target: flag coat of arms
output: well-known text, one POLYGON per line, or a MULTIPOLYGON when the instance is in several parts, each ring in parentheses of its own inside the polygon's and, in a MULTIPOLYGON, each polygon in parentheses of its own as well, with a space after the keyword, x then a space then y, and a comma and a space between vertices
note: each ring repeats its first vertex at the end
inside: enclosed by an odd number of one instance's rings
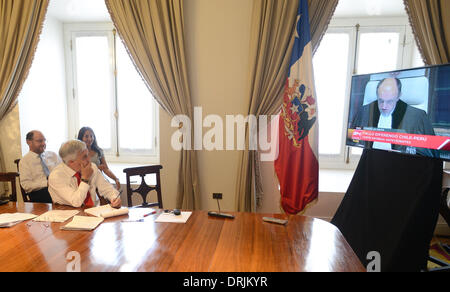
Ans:
POLYGON ((317 105, 313 74, 311 41, 307 0, 300 0, 297 18, 296 35, 290 65, 289 77, 286 82, 281 113, 279 121, 279 154, 275 162, 275 169, 280 184, 281 204, 285 212, 289 214, 296 214, 303 211, 307 205, 318 199, 318 174, 319 170, 318 157, 318 138, 317 105))

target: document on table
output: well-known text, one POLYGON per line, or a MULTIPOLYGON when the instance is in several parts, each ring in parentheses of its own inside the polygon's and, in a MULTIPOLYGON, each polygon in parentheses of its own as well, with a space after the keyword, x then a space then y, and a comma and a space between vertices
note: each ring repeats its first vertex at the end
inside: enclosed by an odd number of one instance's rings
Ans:
POLYGON ((122 207, 124 208, 116 209, 112 207, 108 204, 109 205, 105 205, 88 209, 84 210, 85 213, 91 215, 98 217, 108 218, 118 216, 125 215, 129 213, 129 212, 128 208, 122 207))
POLYGON ((157 213, 157 210, 153 208, 133 208, 129 214, 127 215, 130 216, 126 219, 122 220, 122 222, 144 222, 145 218, 148 218, 149 216, 154 214, 157 213))
POLYGON ((104 221, 103 217, 81 216, 75 216, 71 222, 60 228, 63 230, 71 230, 73 231, 77 230, 84 231, 89 231, 93 230, 100 224, 104 221))
POLYGON ((37 215, 24 213, 3 213, 5 214, 0 214, 0 228, 4 228, 11 227, 21 222, 32 219, 37 217, 37 215))
POLYGON ((33 221, 42 222, 49 222, 62 223, 66 221, 79 213, 79 210, 51 210, 41 215, 33 220, 33 221))
POLYGON ((190 216, 191 216, 192 212, 181 212, 181 214, 179 215, 175 215, 172 213, 163 213, 159 215, 155 222, 162 223, 186 223, 190 216))

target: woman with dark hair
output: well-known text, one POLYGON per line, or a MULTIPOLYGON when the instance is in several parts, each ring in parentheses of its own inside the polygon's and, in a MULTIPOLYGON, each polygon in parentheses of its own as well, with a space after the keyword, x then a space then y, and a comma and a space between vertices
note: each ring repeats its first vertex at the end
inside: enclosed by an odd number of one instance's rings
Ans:
POLYGON ((120 181, 109 169, 105 159, 103 151, 97 144, 96 137, 94 131, 89 127, 84 127, 79 130, 78 136, 78 140, 85 142, 86 145, 89 151, 89 155, 91 162, 96 164, 98 168, 102 171, 116 183, 116 187, 119 191, 120 187, 120 181))

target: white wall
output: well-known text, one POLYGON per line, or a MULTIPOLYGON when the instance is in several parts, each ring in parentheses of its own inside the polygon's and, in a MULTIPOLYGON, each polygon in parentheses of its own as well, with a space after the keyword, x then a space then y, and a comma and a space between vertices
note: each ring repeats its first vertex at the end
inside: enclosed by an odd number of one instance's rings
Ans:
MULTIPOLYGON (((251 19, 253 0, 190 0, 185 2, 186 46, 186 51, 189 79, 194 106, 202 106, 203 117, 212 114, 219 115, 225 122, 225 116, 242 114, 247 117, 248 98, 246 92, 251 19)), ((198 152, 198 163, 200 180, 201 200, 202 210, 217 210, 217 202, 212 199, 212 192, 223 192, 223 199, 221 203, 221 209, 225 211, 233 211, 235 207, 235 188, 237 176, 239 151, 211 151, 203 150, 198 152)), ((211 128, 203 128, 204 135, 211 128)))

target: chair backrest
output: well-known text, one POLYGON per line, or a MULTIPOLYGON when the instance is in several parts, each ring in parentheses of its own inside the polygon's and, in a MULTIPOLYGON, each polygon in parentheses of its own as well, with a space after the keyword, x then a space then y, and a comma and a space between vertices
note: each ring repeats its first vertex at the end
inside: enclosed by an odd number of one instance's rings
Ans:
POLYGON ((162 209, 163 207, 161 187, 160 176, 160 171, 163 167, 160 165, 150 165, 152 166, 147 166, 127 168, 122 171, 126 174, 127 194, 128 206, 131 207, 132 205, 132 194, 137 193, 141 195, 143 202, 142 207, 148 207, 157 206, 162 209), (144 179, 147 174, 156 174, 156 186, 148 186, 144 179), (131 182, 129 178, 133 176, 141 176, 141 181, 140 186, 136 189, 131 189, 131 182), (147 203, 146 198, 148 194, 151 190, 156 190, 157 194, 157 198, 158 202, 152 203, 147 203))
MULTIPOLYGON (((19 184, 22 195, 23 201, 26 202, 30 202, 31 200, 25 191, 20 183, 20 175, 19 176, 19 184)), ((17 160, 14 160, 15 165, 16 163, 18 173, 20 174, 20 172, 19 165, 20 159, 15 159, 17 160)))
POLYGON ((17 202, 16 183, 16 177, 20 176, 19 175, 19 173, 15 172, 0 172, 0 181, 3 182, 10 182, 11 184, 11 194, 9 197, 10 201, 17 202))

